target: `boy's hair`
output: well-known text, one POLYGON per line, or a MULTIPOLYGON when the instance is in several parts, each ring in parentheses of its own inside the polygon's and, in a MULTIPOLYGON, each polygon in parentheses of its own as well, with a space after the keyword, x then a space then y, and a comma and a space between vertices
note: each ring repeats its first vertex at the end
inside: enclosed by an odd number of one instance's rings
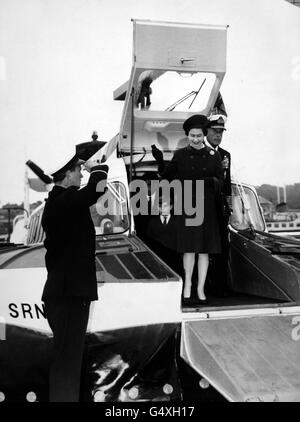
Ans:
POLYGON ((160 194, 158 202, 159 207, 161 207, 163 203, 168 203, 170 206, 171 208, 174 204, 173 196, 171 193, 169 197, 161 196, 160 194))

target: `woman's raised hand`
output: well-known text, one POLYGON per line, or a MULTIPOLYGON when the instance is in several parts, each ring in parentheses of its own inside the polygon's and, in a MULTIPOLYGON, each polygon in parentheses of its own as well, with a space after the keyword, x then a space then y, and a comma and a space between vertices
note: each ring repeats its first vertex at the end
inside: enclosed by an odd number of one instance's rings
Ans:
POLYGON ((163 161, 163 155, 162 151, 157 148, 155 144, 153 144, 152 146, 151 144, 152 154, 154 158, 158 163, 162 163, 163 161))

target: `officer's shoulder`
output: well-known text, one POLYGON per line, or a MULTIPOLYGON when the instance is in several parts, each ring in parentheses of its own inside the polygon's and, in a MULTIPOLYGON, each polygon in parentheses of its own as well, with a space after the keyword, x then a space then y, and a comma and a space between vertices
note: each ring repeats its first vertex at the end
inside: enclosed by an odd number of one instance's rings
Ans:
POLYGON ((219 147, 220 154, 221 152, 223 155, 227 155, 229 158, 231 156, 230 152, 226 150, 223 148, 219 147))

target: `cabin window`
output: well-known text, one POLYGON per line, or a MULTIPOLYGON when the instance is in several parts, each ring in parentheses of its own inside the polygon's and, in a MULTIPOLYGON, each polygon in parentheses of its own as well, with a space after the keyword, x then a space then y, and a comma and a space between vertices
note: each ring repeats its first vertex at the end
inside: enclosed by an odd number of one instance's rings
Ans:
POLYGON ((34 213, 30 218, 28 234, 26 243, 29 244, 42 243, 45 237, 45 234, 41 224, 44 207, 43 207, 37 211, 34 211, 34 213))
POLYGON ((297 223, 297 227, 300 227, 300 223, 297 223))
POLYGON ((147 70, 141 73, 137 82, 136 105, 140 110, 176 111, 193 112, 198 112, 205 109, 207 105, 216 79, 216 75, 212 73, 196 72, 198 73, 189 73, 186 68, 184 72, 170 71, 164 72, 151 70, 147 70))
POLYGON ((249 188, 244 186, 234 185, 232 187, 232 206, 233 212, 230 218, 230 225, 237 230, 244 230, 252 226, 254 229, 262 231, 264 230, 264 221, 261 213, 259 204, 254 192, 249 188))
POLYGON ((106 235, 125 232, 129 227, 129 221, 126 190, 124 184, 119 182, 110 182, 107 186, 108 188, 105 194, 101 197, 99 199, 96 204, 90 207, 91 216, 96 230, 96 234, 106 234, 106 235))
POLYGON ((275 223, 274 226, 275 228, 279 228, 279 224, 277 223, 275 223))
POLYGON ((282 227, 287 227, 286 223, 282 223, 282 227))
POLYGON ((289 227, 294 227, 294 223, 289 223, 289 227))

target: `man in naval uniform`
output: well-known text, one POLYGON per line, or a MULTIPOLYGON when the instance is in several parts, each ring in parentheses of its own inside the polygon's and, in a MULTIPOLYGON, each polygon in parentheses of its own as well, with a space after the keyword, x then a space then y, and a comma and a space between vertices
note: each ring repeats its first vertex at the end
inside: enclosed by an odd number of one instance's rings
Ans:
POLYGON ((223 133, 226 130, 225 125, 225 116, 217 115, 216 116, 212 115, 209 119, 210 122, 206 139, 207 139, 207 145, 217 151, 218 151, 221 157, 223 169, 224 169, 224 185, 223 192, 229 201, 230 200, 231 194, 231 157, 230 153, 226 150, 220 147, 222 141, 223 133))
POLYGON ((231 156, 228 151, 220 147, 222 141, 223 133, 226 130, 225 125, 225 121, 226 117, 221 115, 213 115, 208 118, 210 122, 206 139, 206 142, 208 146, 216 151, 218 151, 221 157, 224 174, 224 182, 222 191, 223 197, 223 214, 221 217, 221 230, 222 250, 222 254, 212 255, 210 273, 212 281, 213 293, 217 296, 228 296, 228 287, 227 283, 228 273, 229 244, 228 237, 228 227, 231 205, 231 156))
POLYGON ((49 398, 51 402, 74 402, 79 401, 80 379, 84 343, 89 314, 90 301, 97 300, 97 285, 95 263, 95 231, 90 214, 89 207, 97 202, 104 190, 97 192, 97 185, 101 180, 106 184, 108 165, 90 165, 90 177, 86 186, 79 190, 82 176, 81 169, 82 160, 75 154, 61 167, 52 174, 54 186, 47 199, 42 219, 42 225, 46 235, 45 242, 46 253, 45 260, 48 274, 42 297, 45 304, 46 317, 53 333, 54 349, 54 358, 50 369, 49 390, 49 398))

